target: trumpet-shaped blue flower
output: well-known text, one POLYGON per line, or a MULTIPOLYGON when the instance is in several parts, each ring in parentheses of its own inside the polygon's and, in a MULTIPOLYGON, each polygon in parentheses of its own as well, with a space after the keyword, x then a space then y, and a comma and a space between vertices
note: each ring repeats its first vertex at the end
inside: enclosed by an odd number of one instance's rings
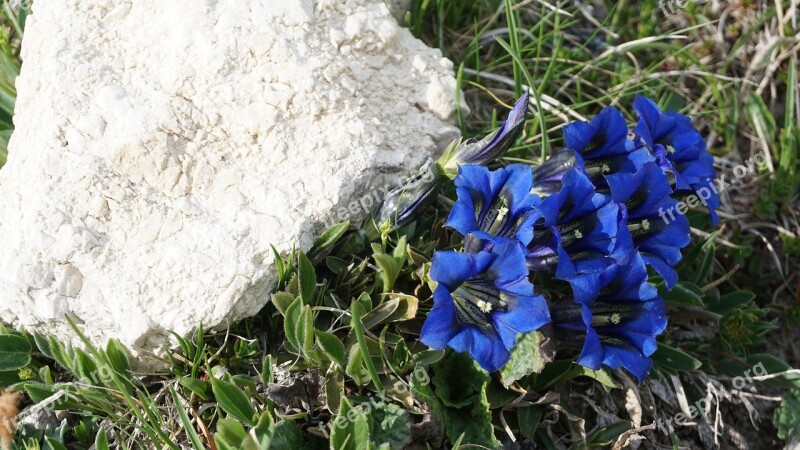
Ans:
POLYGON ((430 275, 438 284, 433 293, 434 304, 422 328, 420 340, 431 348, 440 349, 448 346, 459 352, 468 352, 485 370, 492 372, 501 368, 510 358, 509 350, 515 346, 518 334, 534 331, 549 322, 549 312, 544 298, 534 294, 534 287, 529 281, 524 252, 520 244, 514 240, 497 238, 489 251, 480 251, 475 253, 439 252, 434 253, 430 275))
POLYGON ((719 220, 714 208, 719 207, 719 199, 713 184, 715 173, 712 156, 706 149, 705 141, 687 116, 674 112, 662 112, 653 101, 645 97, 637 95, 632 104, 639 118, 635 132, 652 152, 662 170, 674 177, 677 192, 692 192, 697 194, 708 208, 713 224, 719 220))
POLYGON ((539 197, 530 193, 533 187, 531 170, 529 166, 518 164, 492 171, 482 166, 460 166, 455 182, 458 197, 445 225, 456 230, 464 236, 467 248, 481 248, 471 241, 476 238, 482 241, 496 237, 515 238, 525 245, 533 238, 532 223, 533 219, 532 208, 540 203, 539 197))
POLYGON ((572 168, 563 176, 561 189, 543 200, 535 209, 534 216, 533 238, 527 246, 527 259, 529 268, 534 271, 554 271, 557 279, 568 280, 581 274, 600 270, 612 263, 608 256, 613 248, 620 221, 618 206, 611 201, 611 197, 597 192, 595 188, 585 174, 577 168, 572 168))
POLYGON ((666 215, 666 211, 676 208, 678 201, 670 197, 672 190, 666 175, 655 163, 648 163, 634 174, 614 174, 606 177, 614 201, 621 204, 634 245, 638 249, 646 263, 654 268, 663 278, 669 290, 677 283, 677 274, 673 268, 682 258, 681 249, 690 243, 689 223, 686 217, 679 214, 674 216, 674 220, 666 215))
POLYGON ((644 148, 635 144, 624 117, 619 110, 613 107, 606 107, 589 122, 581 121, 571 123, 564 127, 563 131, 566 147, 574 152, 578 165, 584 169, 587 175, 598 188, 605 187, 604 175, 621 172, 634 172, 644 164, 653 160, 653 156, 644 148))
POLYGON ((552 307, 551 313, 556 336, 566 341, 579 344, 582 348, 577 362, 596 371, 604 364, 614 369, 625 368, 642 382, 653 365, 649 357, 657 350, 656 337, 663 332, 667 324, 665 304, 655 288, 647 282, 647 271, 643 260, 636 251, 629 251, 592 279, 595 284, 592 289, 596 293, 589 301, 581 302, 565 299, 552 307))
POLYGON ((515 104, 502 126, 482 139, 473 138, 465 141, 457 140, 450 145, 441 158, 439 162, 445 173, 454 173, 459 165, 486 165, 503 155, 521 135, 524 128, 530 94, 526 91, 515 104))
POLYGON ((563 131, 566 147, 580 153, 587 161, 601 158, 628 154, 635 150, 634 144, 629 137, 629 130, 624 117, 617 108, 609 106, 604 109, 590 121, 579 121, 571 123, 564 127, 563 131))

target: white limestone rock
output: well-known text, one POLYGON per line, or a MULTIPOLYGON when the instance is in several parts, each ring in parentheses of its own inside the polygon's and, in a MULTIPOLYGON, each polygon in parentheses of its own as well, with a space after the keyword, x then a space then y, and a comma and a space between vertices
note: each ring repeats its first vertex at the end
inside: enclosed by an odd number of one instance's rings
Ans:
POLYGON ((7 164, 0 172, 0 320, 76 342, 64 316, 73 317, 96 345, 114 336, 131 348, 141 363, 170 339, 168 330, 187 335, 200 323, 217 327, 257 313, 267 302, 276 277, 270 244, 285 253, 294 245, 307 250, 327 223, 362 219, 368 211, 351 203, 399 181, 455 135, 453 64, 402 29, 381 0, 36 0, 26 28, 15 125, 7 164))

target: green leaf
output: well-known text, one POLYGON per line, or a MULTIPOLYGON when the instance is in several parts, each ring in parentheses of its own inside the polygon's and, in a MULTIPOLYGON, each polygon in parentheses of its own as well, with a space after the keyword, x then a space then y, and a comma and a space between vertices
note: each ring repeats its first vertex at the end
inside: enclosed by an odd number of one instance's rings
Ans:
POLYGON ((490 379, 489 374, 478 366, 466 353, 451 353, 439 362, 435 367, 433 382, 436 396, 439 400, 439 404, 434 406, 443 419, 445 431, 451 441, 456 441, 463 434, 463 440, 465 444, 480 445, 491 448, 497 448, 500 444, 494 435, 492 424, 492 417, 486 391, 487 385, 490 379))
POLYGON ((0 335, 0 371, 5 371, 18 370, 28 366, 31 362, 31 355, 32 347, 29 341, 23 337, 7 334, 9 335, 0 335))
POLYGON ((46 443, 45 449, 50 450, 67 450, 67 449, 62 443, 51 437, 45 437, 45 445, 46 443))
POLYGON ((702 284, 706 278, 713 264, 715 252, 715 249, 713 245, 713 240, 704 245, 703 246, 704 255, 701 266, 698 269, 694 280, 696 284, 702 284))
POLYGON ((109 380, 101 380, 99 376, 100 373, 94 360, 81 348, 75 349, 74 370, 76 375, 87 384, 100 385, 109 380))
POLYGON ((789 393, 785 394, 779 407, 775 410, 773 422, 778 431, 778 437, 788 443, 795 438, 800 437, 800 390, 794 390, 789 393))
POLYGON ((53 356, 50 349, 50 345, 48 339, 44 336, 37 332, 33 333, 34 342, 41 353, 52 360, 53 356))
POLYGON ((526 406, 518 409, 518 420, 522 436, 528 439, 532 438, 536 432, 538 425, 541 420, 542 412, 537 406, 526 406))
POLYGON ((113 369, 118 373, 123 375, 127 373, 130 367, 129 359, 125 348, 118 340, 111 338, 107 345, 106 352, 109 361, 113 369))
POLYGON ((651 357, 653 362, 669 373, 673 373, 687 371, 696 370, 703 364, 695 358, 678 349, 674 348, 662 343, 658 343, 658 349, 651 357))
POLYGON ((312 303, 314 294, 316 290, 316 276, 314 268, 310 260, 301 251, 298 255, 299 280, 300 286, 300 293, 303 300, 307 305, 312 303))
MULTIPOLYGON (((250 430, 243 440, 242 446, 242 450, 269 450, 273 445, 272 440, 274 429, 274 423, 272 417, 268 412, 264 412, 261 416, 256 426, 250 430)), ((282 447, 274 447, 278 449, 282 447)))
POLYGON ((363 361, 365 364, 369 375, 376 389, 380 392, 383 388, 380 378, 372 360, 366 340, 364 327, 362 321, 363 311, 361 305, 357 301, 353 301, 351 305, 351 326, 356 337, 363 361))
POLYGON ((369 409, 369 418, 370 422, 369 435, 370 441, 378 445, 388 444, 389 449, 402 449, 411 439, 408 415, 404 409, 394 404, 390 403, 380 402, 376 406, 369 409))
POLYGON ((774 138, 777 128, 775 120, 769 108, 765 103, 761 96, 755 93, 750 93, 745 99, 744 105, 745 107, 745 116, 757 134, 764 137, 770 145, 774 144, 774 138))
POLYGON ((347 398, 343 396, 339 406, 339 413, 333 421, 331 426, 330 445, 331 450, 363 450, 367 446, 369 438, 369 427, 366 415, 358 408, 354 408, 347 398))
POLYGON ((533 373, 539 373, 551 359, 544 351, 542 347, 547 340, 541 332, 533 332, 518 336, 516 346, 512 349, 510 359, 500 371, 503 385, 507 388, 518 380, 533 373))
POLYGON ((304 304, 303 308, 302 323, 302 328, 298 331, 302 334, 298 335, 301 340, 301 348, 305 357, 312 359, 312 352, 314 345, 314 334, 313 313, 310 306, 304 304))
POLYGON ((21 381, 18 370, 13 370, 11 371, 0 371, 0 387, 7 387, 17 383, 21 381))
MULTIPOLYGON (((338 409, 341 399, 344 395, 344 374, 342 370, 334 369, 327 374, 324 385, 324 389, 326 401, 326 406, 330 412, 334 414, 338 413, 338 409)), ((361 384, 366 384, 366 378, 363 380, 355 379, 356 383, 361 384)), ((357 346, 353 346, 354 350, 358 348, 357 346)))
POLYGON ((351 377, 357 384, 362 385, 369 383, 370 379, 370 375, 364 371, 363 364, 362 365, 363 359, 361 348, 357 345, 352 345, 349 350, 347 365, 345 371, 347 375, 351 377))
POLYGON ((39 369, 38 375, 39 373, 39 378, 47 384, 54 384, 54 379, 51 370, 49 366, 44 366, 39 369))
POLYGON ((574 373, 573 361, 571 360, 562 359, 553 361, 547 364, 545 367, 535 378, 533 389, 537 391, 542 391, 556 384, 571 373, 574 373))
POLYGON ((755 298, 755 294, 748 291, 735 291, 724 295, 716 302, 714 304, 710 305, 708 309, 720 315, 726 315, 735 309, 750 304, 755 298))
POLYGON ((286 311, 290 305, 294 302, 295 298, 293 295, 287 292, 279 292, 272 294, 272 303, 281 314, 285 316, 286 315, 286 311))
POLYGON ((605 369, 593 370, 577 364, 574 364, 572 360, 557 360, 548 363, 538 376, 535 378, 534 389, 538 391, 544 390, 554 385, 566 382, 580 376, 585 376, 593 379, 597 381, 607 390, 614 389, 619 387, 614 381, 605 369))
POLYGON ((211 377, 210 380, 215 397, 220 407, 230 416, 244 423, 251 425, 255 425, 256 412, 250 403, 248 397, 240 388, 233 384, 220 380, 215 377, 211 377))
POLYGON ((363 320, 363 325, 365 329, 371 329, 377 325, 389 319, 399 306, 399 300, 393 299, 382 303, 364 315, 363 320))
POLYGON ((315 330, 316 339, 319 346, 323 353, 342 369, 345 367, 345 347, 343 342, 333 334, 318 330, 315 330))
POLYGON ((349 220, 341 223, 334 225, 325 231, 315 242, 309 252, 312 258, 317 256, 322 252, 333 246, 344 234, 347 230, 350 224, 349 220))
POLYGON ((72 370, 74 354, 69 345, 65 346, 53 336, 48 336, 48 343, 53 359, 63 367, 72 370))
POLYGON ((24 389, 33 402, 38 404, 43 402, 52 396, 56 394, 60 390, 55 386, 51 386, 46 384, 34 383, 25 383, 24 389))
POLYGON ((622 433, 624 433, 632 428, 632 423, 628 421, 621 421, 598 430, 587 437, 587 443, 591 444, 594 446, 603 447, 605 448, 611 446, 619 438, 622 433))
POLYGON ((380 271, 380 276, 383 284, 382 292, 391 292, 398 277, 405 263, 405 256, 401 257, 396 257, 381 253, 376 253, 373 256, 380 271))
POLYGON ((266 384, 273 382, 272 356, 268 354, 263 357, 262 363, 261 374, 262 382, 266 384))
POLYGON ((302 297, 297 297, 290 305, 287 309, 284 322, 284 328, 288 342, 297 352, 301 352, 303 347, 303 337, 305 333, 302 329, 305 325, 304 320, 304 305, 302 297))
POLYGON ((416 317, 419 301, 416 297, 409 295, 394 293, 390 295, 393 297, 390 301, 398 301, 398 306, 390 316, 385 320, 388 322, 393 322, 410 320, 416 317))
MULTIPOLYGON (((744 374, 745 377, 750 376, 760 376, 785 372, 792 369, 790 365, 776 356, 766 353, 754 353, 747 356, 747 364, 750 368, 744 374)), ((800 375, 794 374, 788 374, 781 377, 765 381, 770 384, 779 386, 796 387, 800 388, 800 375)))
POLYGON ((245 429, 239 421, 229 418, 221 419, 217 422, 217 431, 214 437, 215 442, 217 443, 218 447, 228 449, 239 449, 247 435, 245 429))
POLYGON ((303 448, 304 442, 304 433, 300 426, 295 421, 287 420, 283 420, 276 423, 273 431, 271 448, 276 450, 283 449, 299 449, 303 448))
POLYGON ((357 297, 357 301, 362 307, 363 311, 371 311, 373 308, 373 304, 372 299, 369 293, 364 292, 357 297))
POLYGON ((195 450, 203 450, 204 448, 202 442, 183 405, 181 400, 172 386, 170 386, 169 391, 173 400, 173 403, 178 413, 183 429, 186 433, 195 450))
POLYGON ((614 381, 606 370, 602 368, 598 370, 594 370, 577 364, 572 370, 574 373, 574 377, 581 376, 585 376, 593 379, 597 381, 608 390, 621 387, 614 381))
POLYGON ((669 305, 676 306, 703 306, 704 304, 703 299, 702 301, 703 294, 702 290, 696 285, 689 282, 679 281, 670 292, 663 296, 665 300, 669 305))
POLYGON ((100 428, 96 436, 94 446, 95 450, 110 450, 107 435, 105 429, 100 428))
POLYGON ((178 383, 183 387, 189 390, 203 400, 207 401, 211 399, 209 392, 210 384, 206 381, 195 378, 189 376, 181 377, 178 383))
POLYGON ((428 349, 415 354, 412 357, 412 361, 414 365, 425 366, 433 365, 441 360, 445 356, 446 352, 445 350, 440 350, 428 349))
POLYGON ((310 306, 305 304, 300 296, 286 309, 286 316, 284 322, 284 327, 287 339, 293 350, 298 354, 316 361, 312 354, 314 339, 313 313, 310 306))

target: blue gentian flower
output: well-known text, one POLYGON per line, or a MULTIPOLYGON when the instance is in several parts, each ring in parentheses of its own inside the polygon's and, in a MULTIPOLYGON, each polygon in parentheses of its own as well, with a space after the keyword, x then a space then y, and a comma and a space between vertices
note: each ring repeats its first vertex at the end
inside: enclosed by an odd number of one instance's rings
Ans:
POLYGON ((635 173, 615 174, 606 177, 613 200, 621 205, 634 245, 638 249, 646 263, 651 266, 663 277, 668 290, 678 282, 678 276, 673 268, 682 258, 681 249, 690 243, 690 232, 688 219, 684 215, 678 214, 667 215, 668 211, 676 209, 678 201, 670 197, 672 191, 667 177, 657 165, 651 162, 635 173))
POLYGON ((533 238, 533 231, 531 225, 533 221, 532 210, 540 201, 539 197, 531 194, 532 186, 532 174, 529 166, 518 164, 491 171, 485 167, 472 165, 460 166, 455 181, 458 196, 445 225, 456 230, 465 237, 465 245, 469 248, 474 247, 473 239, 490 240, 495 237, 515 238, 525 245, 533 238))
POLYGON ((534 217, 533 238, 527 246, 527 255, 528 267, 534 271, 553 271, 558 279, 567 280, 581 274, 603 269, 611 263, 609 256, 615 244, 615 239, 620 223, 619 209, 610 196, 599 193, 584 173, 577 168, 572 168, 563 176, 561 189, 543 200, 534 209, 534 217))
POLYGON ((697 194, 708 208, 713 224, 719 221, 715 210, 719 205, 719 198, 713 183, 715 172, 713 165, 713 157, 706 149, 706 145, 702 136, 692 124, 691 119, 676 112, 662 112, 653 101, 643 96, 637 95, 632 104, 639 118, 635 132, 651 151, 662 169, 674 178, 677 193, 689 192, 697 194))
POLYGON ((612 369, 625 368, 642 382, 653 365, 650 357, 657 349, 656 337, 666 328, 666 305, 654 287, 647 282, 647 272, 644 262, 638 252, 630 251, 594 278, 595 285, 593 289, 596 294, 588 301, 580 302, 569 299, 562 300, 550 309, 556 336, 563 340, 581 345, 582 349, 577 362, 596 371, 604 364, 612 369))
POLYGON ((514 143, 522 133, 526 118, 529 99, 529 94, 527 90, 515 104, 504 123, 498 129, 481 139, 473 138, 465 141, 457 140, 451 144, 440 159, 439 163, 445 173, 454 174, 460 165, 486 165, 494 161, 505 153, 514 143))
POLYGON ((435 252, 429 277, 438 283, 433 294, 434 304, 422 328, 420 341, 434 349, 441 349, 448 346, 459 352, 468 352, 486 371, 493 372, 501 368, 508 360, 518 334, 534 331, 549 322, 549 312, 544 298, 534 294, 534 288, 529 279, 522 246, 515 240, 497 238, 490 250, 473 253, 447 252, 435 252))
POLYGON ((627 154, 635 150, 633 142, 629 138, 629 131, 625 118, 617 108, 609 106, 604 109, 590 121, 579 121, 573 122, 564 127, 563 131, 566 147, 579 153, 586 159, 594 159, 627 154))
POLYGON ((579 121, 571 123, 564 127, 563 132, 566 148, 574 152, 579 165, 584 169, 588 176, 597 187, 605 187, 603 175, 621 172, 634 172, 645 163, 654 160, 646 149, 636 146, 624 117, 616 107, 606 107, 589 122, 579 121))

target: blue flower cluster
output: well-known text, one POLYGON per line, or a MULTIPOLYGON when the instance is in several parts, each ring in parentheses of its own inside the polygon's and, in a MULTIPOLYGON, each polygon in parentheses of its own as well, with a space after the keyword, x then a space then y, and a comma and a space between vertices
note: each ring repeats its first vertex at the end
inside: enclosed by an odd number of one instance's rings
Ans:
MULTIPOLYGON (((688 219, 681 215, 667 221, 662 212, 678 204, 677 197, 709 187, 714 177, 713 161, 701 136, 685 115, 660 111, 653 101, 638 95, 633 106, 640 119, 632 131, 617 108, 606 107, 592 121, 570 123, 563 130, 566 147, 538 166, 515 164, 492 171, 481 165, 459 165, 455 181, 457 197, 446 224, 464 237, 464 250, 435 253, 429 277, 436 282, 434 305, 423 326, 420 341, 433 348, 449 347, 470 354, 486 371, 497 371, 507 362, 519 333, 528 333, 549 324, 548 332, 561 341, 581 347, 578 363, 590 368, 624 368, 642 381, 653 365, 649 357, 656 349, 656 338, 667 326, 665 303, 648 278, 648 265, 661 277, 669 290, 678 282, 674 267, 681 259, 681 249, 690 243, 688 219), (546 298, 535 293, 531 281, 537 273, 569 286, 567 298, 546 298)), ((519 101, 508 121, 487 143, 514 143, 502 135, 504 129, 519 132, 520 115, 525 116, 519 101)), ((502 154, 507 148, 470 148, 471 154, 502 154)), ((718 199, 709 195, 704 197, 714 222, 718 199)))

